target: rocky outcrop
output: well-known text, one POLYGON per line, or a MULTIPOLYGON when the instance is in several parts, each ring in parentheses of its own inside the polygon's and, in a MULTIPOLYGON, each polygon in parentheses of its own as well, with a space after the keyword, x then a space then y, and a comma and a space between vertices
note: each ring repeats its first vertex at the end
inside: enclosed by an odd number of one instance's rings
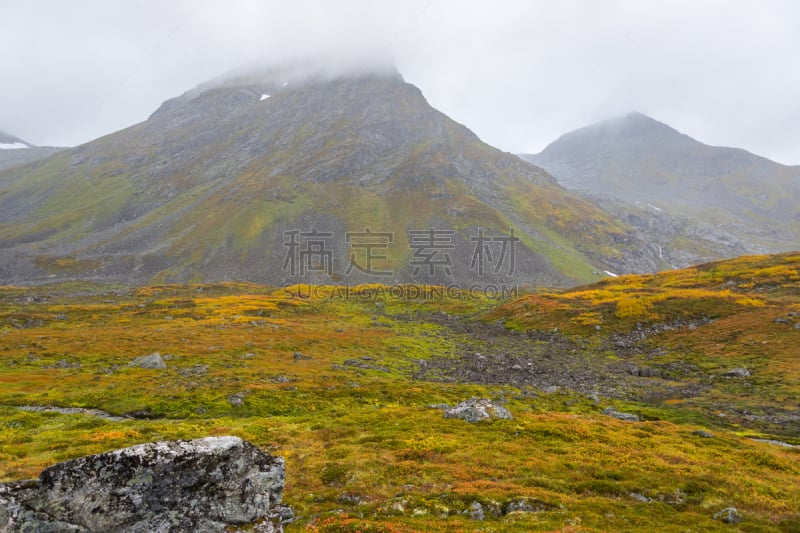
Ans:
POLYGON ((724 523, 729 524, 736 524, 742 521, 742 517, 740 512, 734 507, 729 507, 718 512, 713 515, 713 520, 718 520, 724 523))
POLYGON ((164 369, 168 367, 160 353, 157 352, 152 354, 135 358, 128 365, 132 367, 138 367, 148 369, 164 369))
POLYGON ((723 377, 732 378, 747 378, 751 376, 750 371, 745 368, 738 367, 727 371, 723 375, 723 377))
POLYGON ((496 419, 513 419, 512 415, 508 410, 489 399, 483 398, 470 398, 451 408, 445 410, 444 415, 445 418, 459 418, 468 422, 475 423, 483 420, 496 419))
POLYGON ((42 472, 39 479, 0 485, 0 532, 7 533, 27 531, 46 532, 173 532, 186 531, 203 532, 236 531, 239 527, 262 532, 282 531, 281 520, 291 517, 291 510, 281 505, 285 474, 283 458, 271 456, 237 437, 226 436, 145 444, 56 464, 42 472))
POLYGON ((602 414, 621 420, 626 421, 639 421, 640 419, 638 415, 630 413, 622 412, 618 411, 612 407, 608 407, 602 411, 602 414))

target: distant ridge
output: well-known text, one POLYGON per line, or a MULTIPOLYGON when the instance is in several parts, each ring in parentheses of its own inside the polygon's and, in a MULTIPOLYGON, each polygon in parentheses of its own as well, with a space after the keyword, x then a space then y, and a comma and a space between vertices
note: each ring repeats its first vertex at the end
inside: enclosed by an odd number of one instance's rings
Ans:
MULTIPOLYGON (((547 170, 565 187, 604 201, 605 206, 646 231, 648 226, 663 226, 666 222, 681 225, 670 235, 661 235, 659 245, 672 251, 679 266, 686 266, 687 261, 717 259, 747 253, 769 253, 800 249, 800 167, 783 165, 738 148, 716 147, 701 143, 665 124, 637 111, 564 134, 537 155, 522 154, 523 158, 547 170), (634 210, 622 207, 620 203, 631 206, 634 210)), ((653 239, 652 231, 645 239, 653 239)))

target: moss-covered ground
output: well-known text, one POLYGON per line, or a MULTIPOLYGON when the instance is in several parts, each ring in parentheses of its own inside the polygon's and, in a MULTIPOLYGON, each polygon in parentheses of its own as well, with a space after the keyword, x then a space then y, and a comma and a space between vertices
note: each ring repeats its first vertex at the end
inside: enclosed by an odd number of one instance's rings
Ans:
POLYGON ((271 288, 244 284, 163 286, 133 289, 78 284, 0 289, 0 480, 31 478, 55 462, 148 441, 234 434, 287 459, 287 482, 284 498, 299 517, 286 531, 800 531, 800 448, 757 442, 753 436, 800 444, 800 328, 800 255, 745 258, 652 276, 627 276, 564 292, 533 294, 504 304, 479 295, 408 287, 405 293, 376 286, 271 288), (456 370, 466 351, 482 350, 488 356, 524 358, 527 346, 532 361, 541 356, 557 366, 560 348, 571 366, 585 356, 586 368, 614 372, 617 363, 658 370, 650 376, 628 374, 637 386, 606 397, 568 386, 547 393, 520 379, 464 379, 455 371, 446 376, 421 372, 422 362, 451 361, 456 370), (516 418, 474 424, 447 418, 432 404, 454 404, 475 395, 503 401, 516 418), (116 422, 95 415, 24 410, 22 406, 92 408, 127 417, 116 422), (157 352, 165 358, 166 370, 128 366, 134 358, 157 352), (655 397, 640 394, 642 382, 679 387, 685 393, 655 397), (717 511, 732 505, 743 514, 743 522, 729 526, 711 518, 717 511), (607 406, 640 415, 640 422, 619 421, 600 412, 607 406), (468 511, 476 501, 483 506, 485 520, 472 520, 468 511), (507 512, 509 504, 525 499, 531 512, 507 512), (748 369, 749 377, 725 377, 734 368, 748 369), (702 429, 715 435, 711 439, 693 433, 702 429))

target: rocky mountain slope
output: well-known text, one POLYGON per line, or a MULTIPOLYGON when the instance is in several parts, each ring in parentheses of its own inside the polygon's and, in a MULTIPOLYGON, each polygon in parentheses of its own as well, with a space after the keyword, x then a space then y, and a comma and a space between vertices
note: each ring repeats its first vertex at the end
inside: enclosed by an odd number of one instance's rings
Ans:
POLYGON ((600 271, 652 271, 659 261, 641 248, 628 228, 592 204, 564 190, 546 172, 481 142, 471 131, 432 108, 420 92, 393 70, 333 75, 305 66, 248 71, 214 80, 164 103, 147 121, 28 166, 0 172, 0 279, 6 283, 30 283, 75 278, 133 283, 239 279, 273 284, 299 282, 432 282, 440 284, 516 283, 563 286, 597 278, 600 271))
POLYGON ((800 248, 800 167, 785 166, 740 149, 708 146, 638 112, 566 133, 538 154, 521 156, 555 175, 562 185, 600 201, 603 206, 640 230, 644 239, 650 242, 671 265, 684 266, 704 260, 754 253, 787 251, 800 248))
POLYGON ((0 130, 0 170, 30 163, 49 156, 63 149, 62 148, 52 147, 38 147, 0 130))

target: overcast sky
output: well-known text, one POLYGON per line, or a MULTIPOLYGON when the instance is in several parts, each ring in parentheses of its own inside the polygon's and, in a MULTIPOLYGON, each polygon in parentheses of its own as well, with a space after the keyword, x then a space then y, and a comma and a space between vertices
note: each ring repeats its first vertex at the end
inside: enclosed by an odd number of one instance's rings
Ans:
POLYGON ((420 87, 430 103, 477 133, 484 141, 510 152, 538 152, 564 132, 636 109, 708 144, 738 146, 787 164, 800 164, 800 2, 789 0, 544 0, 518 1, 400 0, 396 1, 270 0, 69 0, 0 0, 0 129, 38 145, 76 145, 144 120, 161 102, 229 70, 254 62, 284 61, 320 53, 357 54, 367 51, 391 55, 406 80, 420 87))

